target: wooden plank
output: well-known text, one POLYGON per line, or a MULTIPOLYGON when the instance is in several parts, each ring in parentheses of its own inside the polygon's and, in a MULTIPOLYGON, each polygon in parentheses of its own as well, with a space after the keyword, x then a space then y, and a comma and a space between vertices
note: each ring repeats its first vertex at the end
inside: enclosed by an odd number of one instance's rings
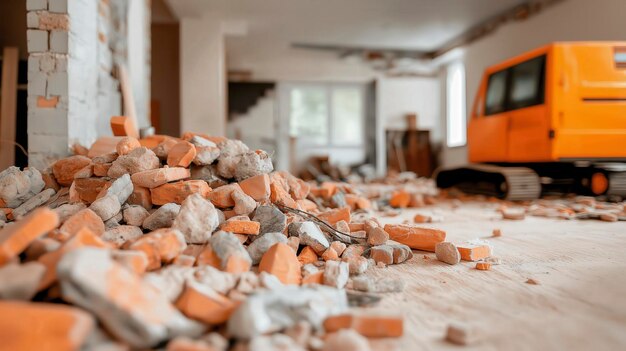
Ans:
POLYGON ((118 68, 120 84, 122 92, 124 115, 130 118, 131 131, 128 135, 139 139, 139 134, 137 118, 135 102, 134 97, 132 91, 132 85, 128 73, 126 69, 123 65, 119 65, 118 68))
POLYGON ((2 77, 0 93, 0 138, 2 142, 0 142, 0 171, 15 164, 15 152, 16 124, 17 98, 18 67, 19 61, 18 48, 14 47, 5 47, 3 51, 2 70, 2 77))

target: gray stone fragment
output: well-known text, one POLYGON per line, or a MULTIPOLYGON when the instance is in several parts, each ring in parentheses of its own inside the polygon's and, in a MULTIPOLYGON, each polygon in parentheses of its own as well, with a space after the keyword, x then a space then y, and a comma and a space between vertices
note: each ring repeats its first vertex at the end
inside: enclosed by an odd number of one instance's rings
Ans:
POLYGON ((248 297, 236 310, 227 323, 228 334, 239 339, 250 339, 256 336, 285 329, 300 321, 307 321, 316 329, 320 329, 324 320, 329 316, 345 312, 348 308, 345 290, 340 290, 318 285, 304 287, 286 286, 273 290, 261 291, 248 297))
POLYGON ((82 210, 87 208, 87 207, 84 203, 80 202, 79 203, 69 204, 64 204, 54 209, 54 211, 58 213, 60 223, 61 223, 65 222, 68 218, 82 210))
POLYGON ((455 244, 451 242, 442 242, 435 245, 435 250, 436 258, 440 261, 452 265, 458 264, 460 262, 461 258, 460 254, 455 244))
POLYGON ((120 212, 121 208, 118 198, 114 195, 108 195, 101 198, 95 200, 89 207, 93 211, 100 216, 103 221, 106 221, 113 217, 120 212))
POLYGON ((326 261, 323 276, 323 281, 324 285, 331 286, 335 288, 340 289, 344 288, 348 281, 349 277, 349 265, 345 262, 328 260, 330 261, 326 261))
POLYGON ((55 190, 49 188, 32 197, 18 207, 13 210, 13 215, 16 219, 21 217, 28 213, 34 209, 44 204, 55 194, 55 190))
POLYGON ((260 234, 263 234, 271 232, 283 232, 287 225, 287 218, 284 213, 274 206, 268 205, 262 205, 257 207, 254 216, 252 220, 260 223, 260 234))
POLYGON ((105 231, 101 237, 105 241, 114 243, 118 247, 124 244, 126 241, 136 239, 142 236, 143 234, 142 230, 138 227, 131 225, 119 225, 105 231))
POLYGON ((41 173, 35 168, 26 168, 21 172, 18 167, 12 166, 0 173, 0 198, 5 202, 7 207, 11 208, 15 208, 42 191, 45 185, 43 181, 41 173))
POLYGON ((181 206, 175 203, 167 203, 156 210, 146 218, 143 222, 143 228, 152 231, 161 228, 167 227, 171 227, 175 218, 178 214, 180 210, 181 206))
POLYGON ((143 349, 153 347, 166 340, 181 335, 196 337, 200 336, 206 328, 198 323, 188 319, 173 306, 161 292, 144 282, 137 276, 112 259, 110 252, 106 250, 87 247, 73 250, 65 254, 57 266, 57 272, 63 299, 95 314, 100 322, 117 338, 131 345, 132 348, 143 349))
POLYGON ((35 295, 38 289, 39 284, 46 271, 46 266, 38 262, 29 262, 24 264, 10 263, 0 267, 0 298, 10 300, 22 300, 27 301, 32 299, 35 295))
POLYGON ((264 233, 266 234, 259 235, 257 239, 252 242, 247 248, 249 254, 252 259, 252 265, 258 265, 262 257, 265 252, 276 243, 287 243, 287 238, 284 234, 280 233, 264 233))
POLYGON ((124 174, 113 182, 112 182, 110 187, 106 190, 106 195, 115 195, 120 203, 120 204, 124 204, 132 193, 134 188, 129 174, 124 174))
POLYGON ((135 173, 147 170, 159 168, 160 162, 158 158, 153 151, 145 147, 140 147, 131 151, 129 154, 118 157, 112 164, 108 171, 107 175, 112 178, 116 178, 120 177, 124 174, 129 174, 131 175, 135 173))
POLYGON ((172 227, 181 231, 185 237, 187 243, 192 243, 199 244, 207 242, 215 229, 219 226, 219 219, 218 214, 213 204, 204 198, 199 193, 194 193, 186 198, 181 205, 180 211, 173 222, 172 227))
POLYGON ((206 181, 210 187, 214 189, 225 185, 229 183, 226 180, 218 175, 216 165, 198 166, 193 166, 192 164, 190 173, 191 175, 191 179, 202 180, 206 181))
POLYGON ((146 218, 150 215, 148 211, 143 207, 138 205, 131 205, 123 210, 123 219, 126 224, 136 226, 141 226, 146 218))
POLYGON ((318 255, 322 255, 326 249, 330 248, 330 244, 328 240, 317 224, 309 221, 304 222, 295 222, 290 225, 289 232, 289 236, 298 236, 300 239, 300 245, 307 245, 311 247, 318 255))
POLYGON ((244 153, 240 157, 236 168, 234 174, 235 179, 239 182, 251 177, 262 174, 266 174, 273 171, 273 165, 270 156, 265 151, 257 150, 258 151, 244 153))

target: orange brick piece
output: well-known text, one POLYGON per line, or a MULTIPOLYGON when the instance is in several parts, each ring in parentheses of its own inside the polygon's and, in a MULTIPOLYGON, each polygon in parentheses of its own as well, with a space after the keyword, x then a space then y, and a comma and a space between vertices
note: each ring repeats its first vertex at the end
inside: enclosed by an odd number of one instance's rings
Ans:
POLYGON ((216 292, 208 286, 188 281, 184 290, 175 303, 176 307, 188 317, 210 325, 214 325, 221 324, 227 321, 237 305, 237 304, 226 297, 216 292))
POLYGON ((390 206, 397 208, 407 208, 411 200, 411 195, 407 192, 403 190, 400 190, 393 192, 389 202, 390 206))
POLYGON ((196 156, 196 149, 194 145, 186 141, 180 141, 171 149, 168 155, 167 160, 167 164, 171 167, 188 167, 196 156))
POLYGON ((388 224, 383 229, 389 234, 390 239, 406 245, 413 249, 415 249, 434 252, 436 244, 444 241, 446 236, 446 232, 436 229, 424 228, 407 225, 395 224, 396 225, 388 224))
POLYGON ((136 250, 143 251, 148 258, 148 264, 147 269, 150 270, 156 269, 160 267, 162 262, 168 263, 174 260, 187 247, 183 235, 177 229, 163 228, 144 235, 128 247, 132 250, 136 250))
POLYGON ((346 222, 346 223, 350 223, 351 219, 350 208, 348 207, 342 207, 344 208, 335 209, 327 211, 318 215, 319 218, 334 226, 338 222, 342 220, 346 222))
POLYGON ((85 227, 87 228, 96 235, 101 236, 105 230, 105 226, 102 220, 96 213, 91 210, 87 208, 80 211, 68 218, 59 229, 64 232, 70 236, 73 236, 77 234, 79 230, 85 227))
POLYGON ((491 247, 487 244, 461 243, 463 244, 457 244, 457 248, 461 256, 461 259, 467 261, 478 261, 486 258, 491 256, 491 247))
POLYGON ((43 96, 38 96, 37 101, 37 106, 40 108, 55 108, 57 105, 59 101, 59 97, 58 96, 54 96, 49 99, 45 99, 47 98, 43 96))
POLYGON ((314 250, 309 246, 305 246, 300 253, 297 258, 299 262, 303 265, 310 263, 314 263, 314 262, 318 261, 318 256, 314 250))
POLYGON ((4 227, 0 232, 0 266, 11 260, 22 252, 35 240, 58 226, 59 222, 58 214, 54 211, 44 207, 35 210, 14 224, 4 227))
POLYGON ((64 186, 70 186, 74 180, 74 176, 75 174, 91 164, 91 160, 87 157, 83 156, 73 156, 66 158, 62 159, 56 162, 52 166, 52 170, 56 180, 60 184, 64 186))
POLYGON ((319 271, 308 275, 303 278, 301 283, 302 285, 311 284, 315 284, 322 285, 323 283, 323 271, 319 271))
POLYGON ((130 117, 122 116, 112 116, 110 122, 111 128, 114 136, 130 136, 139 139, 139 135, 135 125, 130 117))
POLYGON ((132 183, 137 186, 151 189, 167 183, 180 180, 185 179, 190 177, 190 170, 182 167, 173 167, 169 168, 161 168, 148 170, 135 173, 131 176, 132 183))
POLYGON ((253 221, 230 220, 223 223, 221 227, 221 230, 233 233, 240 234, 244 234, 255 235, 259 234, 260 228, 260 223, 253 221))
POLYGON ((215 207, 222 208, 226 208, 235 206, 235 203, 231 195, 235 191, 242 191, 238 183, 234 183, 215 188, 208 196, 208 199, 213 203, 215 207))
POLYGON ((476 265, 476 269, 479 270, 484 270, 482 271, 490 270, 492 265, 488 262, 477 262, 476 265))
POLYGON ((239 184, 244 193, 250 196, 256 201, 263 201, 268 199, 270 195, 270 177, 266 174, 262 174, 255 176, 251 177, 240 182, 239 184))
POLYGON ((271 202, 276 204, 293 208, 297 208, 297 203, 283 187, 277 182, 272 182, 270 185, 270 196, 271 202))
POLYGON ((181 181, 173 183, 168 183, 152 189, 150 190, 152 203, 155 205, 162 205, 173 202, 179 204, 180 204, 190 195, 194 193, 198 193, 206 199, 211 191, 211 189, 205 181, 201 180, 189 180, 187 181, 181 181))
POLYGON ((11 301, 0 301, 0 331, 1 349, 18 351, 27 350, 79 350, 96 325, 91 315, 77 308, 59 304, 38 303, 11 301))
POLYGON ((335 332, 341 329, 352 329, 364 336, 373 338, 384 337, 399 337, 403 335, 403 320, 402 316, 398 316, 381 314, 377 314, 372 312, 360 313, 355 312, 351 314, 345 314, 328 317, 324 322, 324 327, 327 333, 335 332))
POLYGON ((277 243, 270 248, 263 256, 259 265, 259 272, 266 272, 274 275, 284 284, 294 284, 299 285, 302 279, 301 272, 301 265, 295 253, 287 244, 281 243, 277 243))

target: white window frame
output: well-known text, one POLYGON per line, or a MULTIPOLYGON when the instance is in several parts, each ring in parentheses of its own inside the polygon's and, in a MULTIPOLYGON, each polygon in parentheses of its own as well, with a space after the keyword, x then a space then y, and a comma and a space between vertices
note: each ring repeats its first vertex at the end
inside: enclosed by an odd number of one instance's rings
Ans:
POLYGON ((461 61, 451 63, 447 68, 446 91, 446 144, 448 148, 461 147, 467 145, 466 109, 466 88, 465 67, 461 61))
POLYGON ((323 88, 325 92, 326 101, 328 109, 328 116, 327 131, 328 141, 324 143, 307 142, 300 138, 298 142, 300 146, 315 148, 360 148, 364 146, 366 135, 365 131, 366 113, 366 87, 364 83, 341 82, 337 83, 333 82, 291 82, 283 84, 283 88, 282 101, 284 101, 284 106, 281 110, 286 113, 287 129, 289 134, 291 130, 291 113, 290 109, 291 103, 291 90, 304 87, 314 87, 323 88), (332 133, 335 123, 335 118, 333 108, 333 90, 347 87, 356 88, 361 96, 361 117, 362 121, 361 126, 361 142, 353 144, 342 144, 338 145, 333 142, 333 137, 332 133))

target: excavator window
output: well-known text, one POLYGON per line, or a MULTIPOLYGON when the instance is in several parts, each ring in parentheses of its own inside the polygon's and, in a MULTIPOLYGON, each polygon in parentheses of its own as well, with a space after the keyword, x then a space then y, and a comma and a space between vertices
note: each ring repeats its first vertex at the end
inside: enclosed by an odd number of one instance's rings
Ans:
POLYGON ((503 70, 490 75, 488 81, 488 85, 485 103, 485 115, 491 115, 503 112, 506 110, 506 91, 509 70, 503 70))
POLYGON ((493 73, 489 76, 485 104, 485 115, 491 115, 541 104, 544 103, 545 89, 545 68, 546 56, 542 55, 503 70, 493 73))

